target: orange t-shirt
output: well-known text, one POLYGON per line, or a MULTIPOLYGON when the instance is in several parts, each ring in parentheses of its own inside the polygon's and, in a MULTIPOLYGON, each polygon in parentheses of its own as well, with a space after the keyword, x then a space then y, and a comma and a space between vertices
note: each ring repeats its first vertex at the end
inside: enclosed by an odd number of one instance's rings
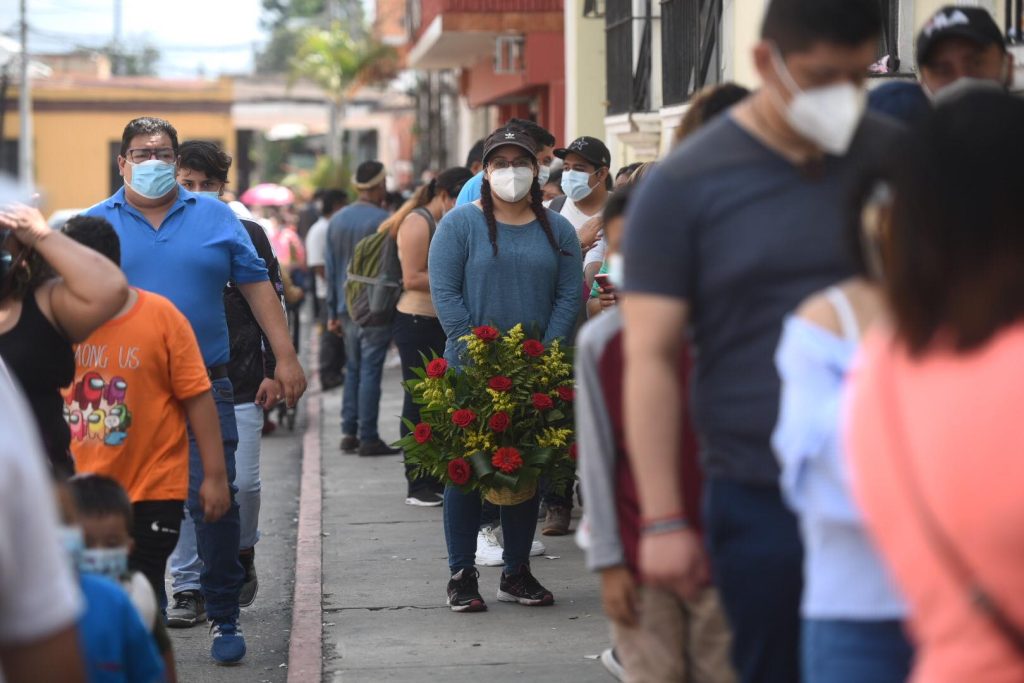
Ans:
POLYGON ((103 325, 85 341, 75 346, 76 381, 64 394, 65 416, 72 432, 71 448, 78 472, 102 474, 117 480, 127 491, 132 501, 183 500, 187 497, 189 465, 185 411, 181 402, 212 388, 192 326, 169 300, 156 294, 136 289, 139 298, 129 311, 103 325))
POLYGON ((950 543, 1018 628, 1024 628, 1024 427, 1020 414, 1024 399, 1024 325, 1017 324, 1000 332, 983 347, 968 354, 934 351, 913 359, 883 331, 873 332, 866 340, 851 379, 846 440, 855 492, 868 528, 910 605, 910 626, 917 648, 913 682, 926 683, 1019 683, 1024 680, 1024 660, 972 602, 971 597, 932 542, 911 494, 913 480, 950 543))

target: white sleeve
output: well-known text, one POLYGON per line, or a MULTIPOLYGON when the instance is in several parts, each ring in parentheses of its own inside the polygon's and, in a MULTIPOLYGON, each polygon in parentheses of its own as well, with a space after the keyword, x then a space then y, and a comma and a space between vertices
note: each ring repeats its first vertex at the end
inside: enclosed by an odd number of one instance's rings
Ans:
POLYGON ((594 263, 604 263, 607 248, 607 244, 606 240, 603 236, 586 254, 584 260, 584 268, 594 263))
POLYGON ((312 227, 307 237, 306 251, 307 259, 307 266, 311 267, 318 266, 325 266, 325 256, 327 237, 326 224, 318 224, 312 227))
POLYGON ((82 609, 82 601, 75 578, 58 538, 58 521, 55 496, 45 469, 45 456, 34 426, 35 422, 6 372, 0 366, 0 405, 5 407, 0 413, 0 466, 0 556, 0 643, 9 644, 29 642, 47 637, 75 623, 82 609))

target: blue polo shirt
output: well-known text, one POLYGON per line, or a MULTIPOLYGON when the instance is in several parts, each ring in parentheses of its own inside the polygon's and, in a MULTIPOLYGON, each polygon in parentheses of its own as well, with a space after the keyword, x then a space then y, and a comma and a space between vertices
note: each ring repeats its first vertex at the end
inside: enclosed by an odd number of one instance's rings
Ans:
POLYGON ((97 575, 83 574, 79 576, 80 587, 86 602, 86 609, 79 622, 79 639, 90 683, 155 683, 164 679, 164 665, 157 650, 153 637, 144 625, 130 598, 119 585, 108 579, 97 575))
POLYGON ((160 294, 172 301, 191 323, 207 366, 226 364, 230 357, 228 331, 222 297, 223 288, 229 280, 241 285, 269 280, 267 270, 242 225, 229 207, 220 201, 192 193, 179 187, 178 196, 159 229, 155 229, 139 211, 126 202, 124 187, 108 199, 88 209, 84 214, 104 218, 112 224, 121 241, 122 269, 131 285, 160 294))
POLYGON ((456 206, 460 206, 464 204, 473 202, 480 199, 482 183, 484 176, 484 172, 480 171, 465 183, 456 201, 456 206))

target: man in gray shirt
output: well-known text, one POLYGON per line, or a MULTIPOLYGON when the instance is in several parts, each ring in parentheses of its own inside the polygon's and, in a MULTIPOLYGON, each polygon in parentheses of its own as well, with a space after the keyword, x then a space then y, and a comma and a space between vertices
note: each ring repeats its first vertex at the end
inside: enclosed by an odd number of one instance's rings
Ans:
POLYGON ((777 415, 779 383, 773 360, 783 318, 808 295, 853 273, 844 236, 850 192, 891 146, 899 131, 882 119, 864 115, 864 80, 875 57, 882 16, 875 0, 772 0, 753 57, 765 87, 696 135, 646 179, 633 199, 626 236, 624 297, 627 428, 644 521, 640 549, 640 569, 652 584, 691 596, 708 577, 704 550, 685 516, 675 460, 680 437, 677 363, 685 334, 691 329, 697 356, 691 406, 700 438, 706 479, 704 525, 710 560, 734 634, 733 659, 742 681, 798 682, 802 548, 795 519, 782 502, 770 439, 777 415))
POLYGON ((325 265, 327 287, 328 329, 336 334, 344 334, 346 353, 346 379, 343 392, 341 450, 348 453, 358 452, 362 456, 393 455, 400 452, 389 447, 379 437, 378 418, 383 366, 391 339, 391 326, 359 326, 347 314, 345 303, 345 286, 349 264, 359 241, 374 233, 389 214, 381 207, 386 195, 386 170, 379 161, 368 161, 358 165, 354 184, 359 193, 358 201, 333 215, 328 226, 325 265))

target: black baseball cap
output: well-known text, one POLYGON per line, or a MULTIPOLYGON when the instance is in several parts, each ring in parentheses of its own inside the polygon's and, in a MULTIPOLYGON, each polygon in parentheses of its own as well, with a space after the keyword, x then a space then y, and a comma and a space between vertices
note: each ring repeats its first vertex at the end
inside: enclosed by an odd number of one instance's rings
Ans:
POLYGON ((513 126, 506 126, 496 130, 484 140, 483 159, 485 163, 493 151, 503 146, 510 145, 518 147, 528 152, 536 160, 537 144, 533 137, 520 128, 513 126))
POLYGON ((956 6, 945 6, 936 12, 925 24, 918 35, 916 56, 918 65, 926 64, 935 45, 948 37, 960 37, 982 47, 994 44, 1006 50, 1005 40, 1001 31, 988 11, 981 8, 956 6))
POLYGON ((610 153, 603 141, 594 137, 584 136, 575 140, 566 148, 562 148, 554 150, 554 156, 563 160, 571 153, 577 154, 585 159, 590 163, 597 167, 610 167, 610 153))

